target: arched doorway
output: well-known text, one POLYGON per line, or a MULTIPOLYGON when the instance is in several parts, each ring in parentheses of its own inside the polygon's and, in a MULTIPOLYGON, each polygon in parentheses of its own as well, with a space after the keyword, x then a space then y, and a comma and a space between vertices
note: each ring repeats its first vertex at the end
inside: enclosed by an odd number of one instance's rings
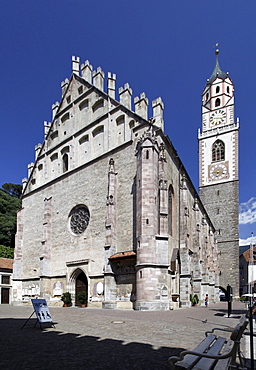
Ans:
POLYGON ((79 292, 85 291, 86 293, 86 301, 85 305, 87 306, 88 300, 88 283, 86 275, 85 276, 84 272, 80 272, 76 279, 75 286, 75 305, 77 306, 81 306, 81 303, 78 301, 77 296, 79 292))

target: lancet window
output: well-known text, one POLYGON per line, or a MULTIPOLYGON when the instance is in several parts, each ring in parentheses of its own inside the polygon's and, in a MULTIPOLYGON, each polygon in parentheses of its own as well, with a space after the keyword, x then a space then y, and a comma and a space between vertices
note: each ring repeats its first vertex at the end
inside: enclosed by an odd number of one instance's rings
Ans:
POLYGON ((212 162, 221 161, 221 160, 225 160, 225 145, 222 140, 218 140, 216 141, 215 141, 212 147, 212 162))
POLYGON ((168 233, 171 235, 173 235, 173 222, 174 222, 173 218, 174 208, 174 194, 172 185, 170 185, 168 191, 168 233))

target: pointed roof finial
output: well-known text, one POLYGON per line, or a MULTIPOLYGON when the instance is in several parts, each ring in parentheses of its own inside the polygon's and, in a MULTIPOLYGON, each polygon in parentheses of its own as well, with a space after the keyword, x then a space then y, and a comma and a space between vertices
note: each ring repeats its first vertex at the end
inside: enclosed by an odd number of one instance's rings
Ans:
MULTIPOLYGON (((216 59, 215 66, 211 76, 208 81, 206 82, 211 83, 218 77, 222 79, 226 79, 224 78, 228 77, 228 73, 223 72, 221 68, 220 67, 218 57, 219 51, 218 47, 215 51, 216 59)), ((216 43, 215 47, 216 47, 220 44, 216 43)))

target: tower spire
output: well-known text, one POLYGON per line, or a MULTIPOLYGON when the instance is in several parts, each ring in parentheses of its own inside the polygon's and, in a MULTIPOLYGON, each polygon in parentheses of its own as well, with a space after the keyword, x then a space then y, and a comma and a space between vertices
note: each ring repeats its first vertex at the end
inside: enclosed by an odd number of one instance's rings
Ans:
POLYGON ((222 79, 225 79, 228 75, 228 73, 222 71, 222 69, 220 67, 218 58, 219 50, 220 49, 216 49, 215 51, 216 59, 215 66, 211 76, 207 81, 209 83, 211 83, 218 77, 222 79))

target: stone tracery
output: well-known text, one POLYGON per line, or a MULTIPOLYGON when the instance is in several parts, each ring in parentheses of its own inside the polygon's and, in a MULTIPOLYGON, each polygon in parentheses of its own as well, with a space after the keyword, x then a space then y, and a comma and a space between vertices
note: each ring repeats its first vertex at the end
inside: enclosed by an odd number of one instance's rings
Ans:
POLYGON ((80 206, 76 207, 72 210, 70 218, 70 228, 73 233, 77 235, 81 235, 86 229, 88 225, 90 217, 89 211, 87 207, 85 206, 80 206))

